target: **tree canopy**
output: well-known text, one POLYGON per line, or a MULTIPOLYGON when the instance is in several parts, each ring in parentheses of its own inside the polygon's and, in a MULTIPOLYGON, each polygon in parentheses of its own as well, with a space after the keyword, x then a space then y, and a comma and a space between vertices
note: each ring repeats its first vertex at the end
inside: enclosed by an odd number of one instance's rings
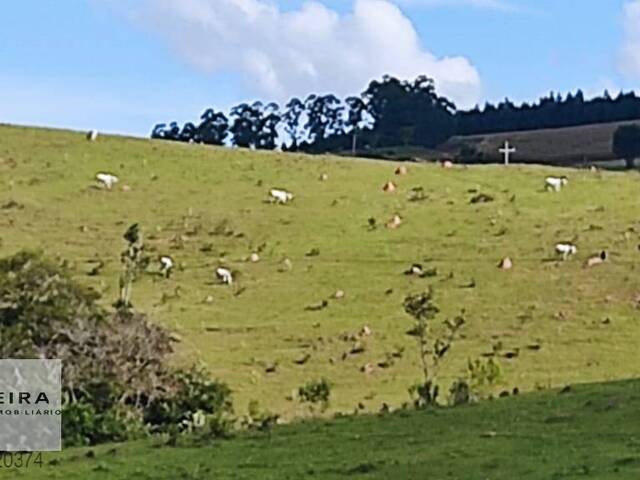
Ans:
POLYGON ((616 156, 626 161, 628 169, 634 167, 634 160, 640 156, 640 126, 636 125, 625 125, 620 127, 615 131, 613 139, 613 150, 616 156))
POLYGON ((516 104, 507 99, 495 105, 490 103, 467 110, 458 110, 453 102, 437 93, 435 82, 423 74, 413 81, 400 80, 391 76, 372 81, 361 95, 342 99, 330 93, 321 95, 311 94, 304 101, 297 98, 290 99, 281 111, 276 103, 243 103, 232 108, 228 116, 209 107, 202 115, 199 124, 187 123, 181 127, 175 122, 157 124, 152 131, 151 138, 218 145, 229 144, 241 147, 261 149, 274 149, 280 146, 291 151, 299 150, 312 153, 336 152, 398 146, 415 146, 434 148, 454 135, 471 135, 575 126, 640 119, 640 99, 634 92, 622 93, 613 98, 605 91, 602 96, 586 100, 581 90, 563 97, 553 92, 533 103, 516 104))

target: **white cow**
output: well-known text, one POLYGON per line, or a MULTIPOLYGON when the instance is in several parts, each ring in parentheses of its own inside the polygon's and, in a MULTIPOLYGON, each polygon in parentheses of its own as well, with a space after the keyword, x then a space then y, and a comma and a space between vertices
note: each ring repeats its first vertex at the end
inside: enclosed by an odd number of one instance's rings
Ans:
POLYGON ((160 269, 161 273, 166 277, 164 278, 169 278, 174 267, 174 263, 173 259, 169 256, 165 255, 161 256, 160 256, 159 260, 160 264, 160 269))
POLYGON ((96 176, 96 180, 103 185, 109 190, 111 190, 113 186, 119 181, 118 177, 112 174, 103 172, 99 172, 96 176))
POLYGON ((281 204, 285 204, 293 200, 294 196, 292 193, 285 190, 275 189, 271 189, 269 192, 269 197, 277 203, 281 204))
POLYGON ((568 184, 568 179, 565 175, 561 177, 547 177, 545 180, 545 188, 548 190, 552 190, 558 193, 562 188, 568 184))
POLYGON ((233 281, 233 277, 231 272, 229 269, 222 267, 218 267, 215 272, 217 278, 224 284, 228 285, 232 285, 233 281))
POLYGON ((575 245, 568 243, 559 243, 555 245, 555 249, 557 254, 562 255, 563 260, 567 260, 571 256, 577 254, 577 248, 575 245))
POLYGON ((98 131, 94 129, 93 129, 89 131, 86 136, 87 140, 92 141, 92 142, 96 140, 98 136, 98 131))

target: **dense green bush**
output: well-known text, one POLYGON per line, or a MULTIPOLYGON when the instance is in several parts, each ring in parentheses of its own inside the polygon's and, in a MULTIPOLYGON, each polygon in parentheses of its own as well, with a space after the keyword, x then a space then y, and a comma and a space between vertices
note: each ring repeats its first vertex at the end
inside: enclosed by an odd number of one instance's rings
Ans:
MULTIPOLYGON (((98 304, 99 294, 76 283, 65 268, 45 259, 38 253, 22 252, 0 261, 0 352, 4 358, 59 358, 63 364, 62 390, 63 394, 63 439, 66 445, 82 445, 136 438, 148 432, 161 432, 173 429, 180 432, 194 429, 194 416, 203 415, 202 425, 213 436, 226 428, 225 415, 232 413, 229 389, 225 384, 210 380, 205 372, 197 369, 175 370, 169 366, 172 346, 169 332, 151 322, 143 315, 134 311, 129 303, 111 313, 98 304)), ((130 281, 126 299, 130 296, 130 281)))
POLYGON ((97 293, 74 282, 64 268, 42 258, 41 254, 34 252, 21 252, 13 256, 0 260, 0 352, 3 358, 33 357, 38 348, 48 344, 60 329, 75 322, 96 322, 105 315, 96 303, 99 297, 97 293))
POLYGON ((230 391, 227 385, 210 379, 204 370, 193 367, 186 370, 181 369, 173 372, 169 388, 165 393, 154 398, 146 407, 144 413, 145 423, 149 424, 154 432, 166 432, 171 425, 178 425, 181 430, 191 430, 205 425, 208 418, 210 424, 215 422, 211 417, 217 417, 221 418, 233 411, 230 399, 230 391))
POLYGON ((310 404, 313 408, 314 405, 320 405, 321 409, 325 410, 329 405, 331 390, 331 386, 330 382, 323 378, 322 379, 310 381, 298 388, 298 396, 301 402, 310 404))
POLYGON ((62 424, 65 446, 79 446, 92 445, 107 442, 116 442, 142 438, 148 434, 148 430, 143 421, 141 411, 131 406, 119 405, 113 406, 102 412, 98 411, 94 405, 84 402, 66 403, 63 408, 62 415, 62 424))

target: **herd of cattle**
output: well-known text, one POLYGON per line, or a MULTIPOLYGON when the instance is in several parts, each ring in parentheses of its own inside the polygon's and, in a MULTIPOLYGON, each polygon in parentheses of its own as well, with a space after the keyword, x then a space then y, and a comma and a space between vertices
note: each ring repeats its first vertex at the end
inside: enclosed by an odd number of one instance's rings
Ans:
MULTIPOLYGON (((268 191, 269 201, 274 204, 284 205, 294 201, 294 194, 284 189, 273 188, 268 191)), ((568 185, 568 178, 564 176, 557 177, 553 176, 547 176, 544 183, 545 190, 553 192, 559 192, 568 185)), ((95 177, 98 184, 106 190, 111 190, 119 182, 119 178, 114 174, 106 172, 98 172, 95 177)), ((577 247, 573 243, 563 242, 555 244, 555 253, 563 260, 567 260, 577 253, 577 247)), ((231 270, 224 266, 218 266, 213 273, 220 283, 227 285, 233 285, 233 275, 231 270)), ((172 257, 162 254, 159 258, 161 274, 168 278, 172 273, 175 263, 172 257)), ((591 267, 599 264, 607 260, 608 254, 605 250, 591 257, 587 260, 586 266, 591 267)), ((398 228, 402 223, 402 218, 398 215, 394 215, 386 224, 386 228, 393 229, 398 228)), ((509 258, 503 258, 498 266, 502 269, 511 269, 514 262, 509 258)), ((387 193, 392 193, 396 191, 397 185, 390 181, 384 184, 382 190, 387 193)), ((406 175, 409 171, 404 164, 395 169, 395 175, 406 175)), ((98 136, 98 131, 92 130, 87 133, 87 139, 94 142, 98 136)), ((454 164, 450 161, 446 161, 440 164, 445 169, 453 168, 454 164)), ((320 181, 325 181, 329 178, 324 172, 320 177, 320 181)))

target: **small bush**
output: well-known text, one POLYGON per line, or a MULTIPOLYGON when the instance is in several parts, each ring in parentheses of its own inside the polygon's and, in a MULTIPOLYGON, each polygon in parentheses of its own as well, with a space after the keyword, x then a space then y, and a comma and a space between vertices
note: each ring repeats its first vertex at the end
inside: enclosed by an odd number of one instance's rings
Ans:
POLYGON ((151 426, 153 432, 166 432, 169 426, 178 425, 181 431, 188 431, 203 425, 199 425, 198 416, 203 414, 208 420, 209 426, 217 428, 224 424, 223 417, 233 411, 230 396, 231 392, 227 385, 210 379, 204 370, 193 367, 187 370, 176 370, 172 376, 172 384, 165 395, 160 395, 152 400, 145 409, 144 421, 151 426))
POLYGON ((263 410, 261 409, 257 400, 253 400, 249 402, 247 415, 241 419, 240 423, 243 428, 262 431, 269 433, 273 424, 277 423, 279 416, 267 410, 263 410))
POLYGON ((98 412, 93 404, 82 402, 76 403, 69 403, 64 406, 62 412, 62 427, 65 446, 83 446, 109 442, 120 442, 144 437, 148 432, 142 420, 141 411, 122 405, 113 407, 103 412, 98 412))
POLYGON ((323 379, 308 382, 297 390, 301 402, 313 405, 320 405, 322 410, 326 410, 329 405, 331 390, 331 384, 326 379, 322 378, 323 379))
POLYGON ((437 401, 439 393, 439 389, 438 385, 429 380, 423 383, 417 383, 409 388, 409 392, 413 405, 416 409, 420 409, 437 405, 437 401))
POLYGON ((452 385, 449 391, 450 395, 449 400, 450 405, 453 406, 465 405, 471 402, 471 392, 470 388, 468 384, 465 380, 456 380, 452 385))
POLYGON ((489 390, 501 380, 502 376, 502 370, 498 360, 492 357, 485 359, 477 359, 473 361, 469 360, 467 367, 468 382, 473 394, 479 398, 486 396, 489 390))

